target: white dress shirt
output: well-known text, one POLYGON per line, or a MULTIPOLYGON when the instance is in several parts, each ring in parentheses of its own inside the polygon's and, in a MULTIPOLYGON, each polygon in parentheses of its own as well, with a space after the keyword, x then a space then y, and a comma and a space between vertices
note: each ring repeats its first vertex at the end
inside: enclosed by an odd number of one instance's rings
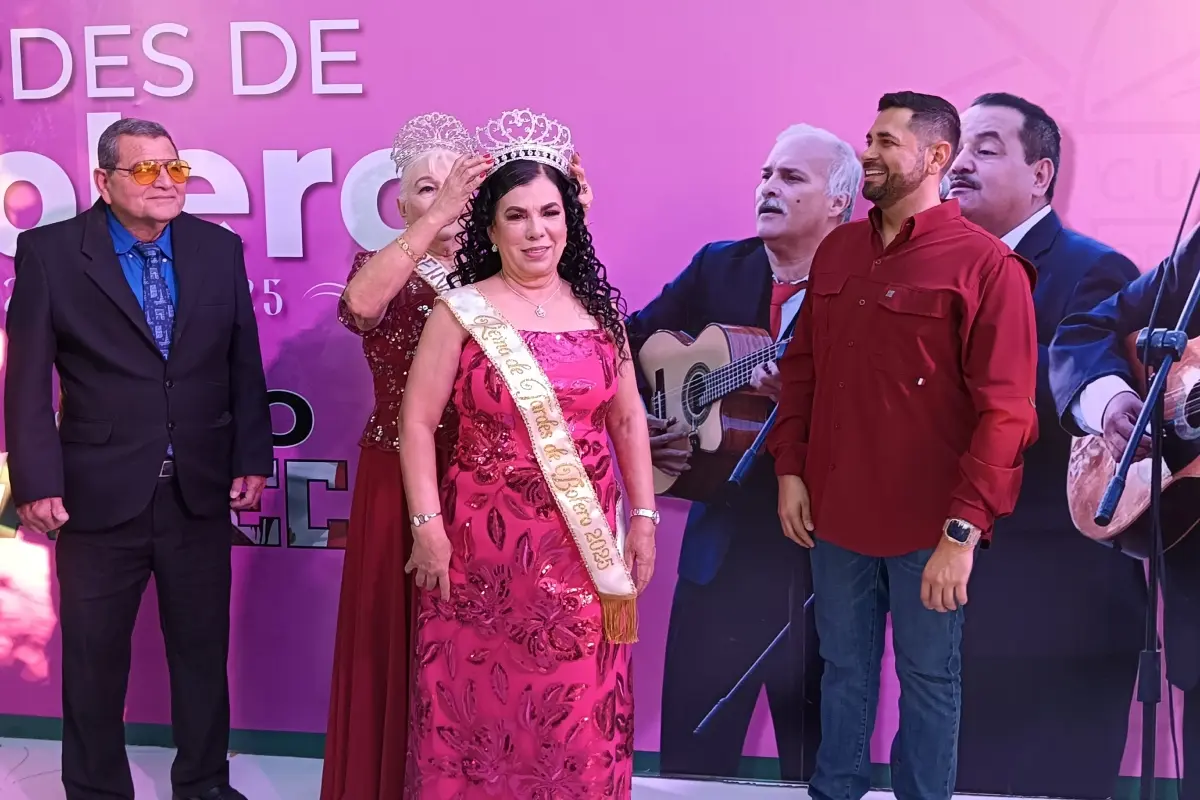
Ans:
POLYGON ((1027 233, 1043 219, 1051 213, 1051 206, 1048 204, 1037 211, 1008 233, 1001 237, 1001 241, 1011 249, 1015 250, 1027 233))

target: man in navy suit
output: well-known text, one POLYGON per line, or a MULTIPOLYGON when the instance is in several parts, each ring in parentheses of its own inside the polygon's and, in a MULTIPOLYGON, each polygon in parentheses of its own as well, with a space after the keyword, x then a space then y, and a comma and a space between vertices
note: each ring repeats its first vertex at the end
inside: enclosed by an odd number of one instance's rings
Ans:
POLYGON ((963 698, 957 790, 985 794, 1103 798, 1112 796, 1127 736, 1127 724, 1143 629, 1145 583, 1141 563, 1085 538, 1072 524, 1064 490, 1071 437, 1060 427, 1048 372, 1048 348, 1063 317, 1091 308, 1138 276, 1135 265, 1112 248, 1064 227, 1052 207, 1060 163, 1060 132, 1044 109, 1007 93, 980 96, 962 115, 962 146, 949 175, 949 197, 959 201, 964 216, 999 238, 1037 267, 1038 279, 1034 297, 1039 346, 1037 397, 1040 439, 1025 455, 1025 473, 1015 513, 997 522, 993 548, 980 554, 973 573, 963 641, 963 698))
MULTIPOLYGON (((1173 268, 1169 258, 1093 308, 1071 315, 1062 323, 1050 349, 1050 381, 1063 427, 1072 435, 1101 435, 1117 460, 1123 453, 1142 405, 1142 398, 1132 389, 1136 378, 1125 356, 1124 341, 1151 323, 1150 314, 1161 285, 1167 283, 1163 302, 1153 323, 1156 328, 1174 328, 1200 269, 1200 226, 1193 227, 1177 252, 1173 268)), ((1168 683, 1184 691, 1181 800, 1200 800, 1200 533, 1192 532, 1165 553, 1162 577, 1163 645, 1168 683)), ((1200 335, 1200 318, 1193 317, 1187 334, 1193 338, 1200 335)), ((1148 437, 1140 443, 1139 457, 1149 455, 1148 437)), ((1184 443, 1191 459, 1196 457, 1195 447, 1184 443)), ((1170 708, 1164 703, 1158 709, 1163 716, 1170 708)))
POLYGON ((63 726, 62 774, 67 800, 134 800, 134 786, 125 751, 123 716, 135 622, 145 587, 154 575, 170 677, 173 736, 178 752, 170 773, 175 800, 246 800, 228 784, 229 697, 227 675, 231 580, 230 510, 255 508, 266 479, 273 471, 272 434, 258 334, 239 237, 218 226, 181 212, 190 171, 166 130, 154 122, 126 119, 112 124, 100 137, 94 178, 101 198, 92 208, 66 221, 20 233, 15 256, 16 278, 7 324, 11 344, 4 402, 13 495, 23 525, 38 532, 60 531, 55 548, 62 650, 63 726), (56 429, 51 392, 54 370, 62 386, 61 422, 56 429))
MULTIPOLYGON (((660 768, 666 774, 737 776, 746 732, 760 692, 765 685, 775 730, 783 779, 804 780, 810 775, 819 735, 819 666, 811 615, 803 616, 804 601, 812 593, 807 552, 784 537, 777 514, 777 485, 766 449, 734 503, 693 504, 686 524, 668 636, 663 689, 660 768), (698 735, 692 733, 717 702, 729 692, 790 621, 794 602, 797 611, 793 634, 698 735)), ((778 339, 799 310, 813 253, 823 237, 850 217, 863 173, 853 148, 829 132, 800 124, 781 133, 763 168, 756 199, 757 238, 711 243, 700 249, 688 267, 643 309, 630 316, 628 329, 634 354, 655 330, 679 331, 695 337, 711 322, 764 329, 778 339)), ((651 418, 655 466, 675 476, 687 469, 691 446, 680 422, 651 418)), ((771 362, 756 371, 752 385, 772 399, 777 399, 778 372, 771 362)))

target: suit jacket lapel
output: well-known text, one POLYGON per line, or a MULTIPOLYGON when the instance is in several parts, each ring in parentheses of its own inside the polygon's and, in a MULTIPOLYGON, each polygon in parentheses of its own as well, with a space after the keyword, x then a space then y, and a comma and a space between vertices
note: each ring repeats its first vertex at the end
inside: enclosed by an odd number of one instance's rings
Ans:
POLYGON ((178 297, 172 344, 172 353, 181 340, 182 335, 196 305, 200 294, 199 289, 205 274, 200 265, 200 249, 193 218, 186 214, 182 214, 172 222, 171 234, 174 259, 173 264, 177 286, 178 297))
POLYGON ((112 239, 108 231, 105 207, 103 201, 97 201, 85 218, 82 252, 89 261, 85 271, 88 276, 141 333, 149 345, 157 349, 153 336, 145 319, 145 315, 124 275, 115 251, 112 239))
POLYGON ((1052 247, 1057 236, 1062 229, 1061 219, 1052 209, 1048 214, 1030 229, 1014 249, 1016 253, 1036 265, 1039 259, 1052 247))
MULTIPOLYGON (((772 284, 770 266, 764 245, 760 242, 758 247, 747 255, 744 262, 737 270, 735 280, 742 282, 748 292, 752 293, 757 292, 757 297, 751 296, 746 298, 747 308, 753 302, 755 325, 767 329, 770 323, 770 306, 772 294, 772 284), (746 277, 743 282, 740 277, 743 273, 746 277)), ((725 291, 729 287, 722 287, 725 291)))

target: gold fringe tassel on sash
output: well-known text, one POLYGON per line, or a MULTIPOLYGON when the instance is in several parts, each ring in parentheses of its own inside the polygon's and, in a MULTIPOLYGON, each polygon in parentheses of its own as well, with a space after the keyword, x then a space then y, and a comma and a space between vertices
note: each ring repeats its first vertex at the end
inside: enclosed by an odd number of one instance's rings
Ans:
POLYGON ((606 640, 615 644, 632 644, 638 642, 638 618, 636 597, 632 598, 624 597, 615 597, 600 595, 603 617, 603 629, 606 640))

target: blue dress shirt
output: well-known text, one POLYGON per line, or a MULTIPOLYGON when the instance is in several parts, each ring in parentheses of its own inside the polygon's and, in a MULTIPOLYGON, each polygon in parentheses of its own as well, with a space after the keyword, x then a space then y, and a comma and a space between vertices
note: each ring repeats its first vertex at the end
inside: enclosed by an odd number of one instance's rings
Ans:
MULTIPOLYGON (((144 258, 135 246, 138 242, 137 238, 126 229, 109 209, 106 214, 108 229, 125 278, 134 294, 139 305, 144 309, 143 286, 144 258)), ((170 225, 168 225, 156 241, 163 254, 163 272, 173 304, 178 308, 178 295, 173 260, 173 254, 170 225)))

